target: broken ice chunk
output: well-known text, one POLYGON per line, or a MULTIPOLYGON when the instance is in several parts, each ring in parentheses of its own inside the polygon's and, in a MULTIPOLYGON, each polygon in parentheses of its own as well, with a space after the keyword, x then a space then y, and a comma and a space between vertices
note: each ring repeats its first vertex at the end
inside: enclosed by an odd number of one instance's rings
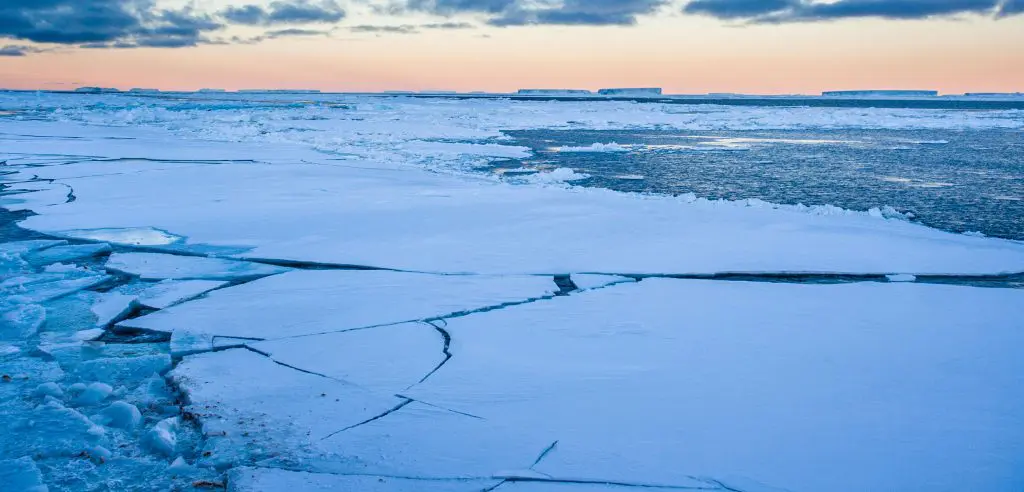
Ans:
POLYGON ((107 326, 130 313, 135 306, 136 296, 114 292, 108 292, 101 295, 96 301, 91 308, 92 313, 96 316, 96 327, 102 328, 107 326))
POLYGON ((155 354, 135 357, 113 358, 102 358, 85 361, 79 364, 75 371, 78 376, 84 379, 119 383, 129 381, 140 381, 154 374, 162 374, 171 368, 171 357, 167 354, 155 354))
POLYGON ((72 386, 68 391, 74 390, 72 401, 73 404, 79 406, 90 406, 98 404, 105 400, 113 392, 113 388, 107 384, 98 382, 94 382, 82 387, 77 384, 72 386))
POLYGON ((25 456, 20 458, 11 460, 0 460, 0 485, 2 485, 4 490, 24 492, 48 492, 48 487, 44 484, 42 474, 31 458, 25 456))
MULTIPOLYGON (((79 277, 60 280, 37 282, 33 282, 29 284, 24 284, 19 288, 5 289, 4 295, 8 295, 8 301, 21 304, 32 303, 40 303, 56 299, 86 289, 97 286, 111 279, 108 275, 86 275, 79 277)), ((51 277, 54 274, 39 274, 51 277)))
POLYGON ((50 247, 64 245, 68 242, 64 240, 27 240, 3 243, 0 243, 0 256, 7 255, 22 255, 45 249, 50 247))
POLYGON ((58 399, 63 397, 63 391, 57 383, 53 382, 48 382, 38 385, 33 393, 36 396, 40 397, 47 396, 51 396, 58 399))
POLYGON ((133 228, 110 228, 67 230, 53 232, 55 235, 88 240, 101 241, 118 244, 141 246, 164 246, 181 241, 183 238, 163 230, 150 227, 137 227, 133 228))
POLYGON ((29 412, 13 414, 0 414, 0 428, 5 429, 5 435, 17 437, 0 439, 0 456, 20 456, 29 455, 42 457, 75 456, 93 446, 103 444, 106 440, 103 430, 77 411, 62 406, 58 403, 52 402, 37 407, 29 412))
POLYGON ((89 258, 109 254, 112 250, 109 244, 103 243, 91 244, 56 246, 39 251, 33 252, 24 256, 27 261, 33 265, 38 266, 48 265, 53 263, 72 262, 89 258))
POLYGON ((151 429, 147 432, 143 438, 143 445, 148 448, 151 452, 162 454, 169 457, 176 455, 177 437, 177 432, 180 424, 179 417, 170 417, 159 422, 151 429))
POLYGON ((110 427, 120 428, 128 430, 132 430, 140 424, 142 420, 142 416, 137 407, 129 403, 122 401, 115 401, 106 408, 101 411, 97 419, 97 423, 110 427))
POLYGON ((916 282, 916 276, 909 274, 891 274, 886 276, 889 282, 916 282))
POLYGON ((291 269, 271 265, 228 259, 156 253, 116 253, 111 255, 105 266, 109 270, 139 277, 144 280, 183 279, 232 280, 249 280, 285 272, 291 269))
POLYGON ((36 334, 46 321, 46 310, 41 306, 34 304, 28 304, 15 307, 0 314, 0 339, 7 340, 23 340, 36 334))
POLYGON ((139 294, 138 301, 140 305, 154 309, 163 309, 192 299, 212 290, 225 285, 229 282, 222 281, 200 280, 164 280, 144 290, 139 294))

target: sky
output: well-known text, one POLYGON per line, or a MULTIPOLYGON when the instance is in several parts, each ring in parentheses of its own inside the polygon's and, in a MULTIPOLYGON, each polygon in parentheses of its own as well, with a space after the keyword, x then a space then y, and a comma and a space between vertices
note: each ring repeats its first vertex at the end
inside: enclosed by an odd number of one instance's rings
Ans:
POLYGON ((327 91, 440 90, 508 92, 523 88, 663 87, 669 93, 813 94, 826 90, 879 89, 934 89, 944 93, 1024 91, 1024 0, 203 0, 0 0, 0 88, 68 90, 83 86, 172 90, 223 89, 317 89, 327 91))

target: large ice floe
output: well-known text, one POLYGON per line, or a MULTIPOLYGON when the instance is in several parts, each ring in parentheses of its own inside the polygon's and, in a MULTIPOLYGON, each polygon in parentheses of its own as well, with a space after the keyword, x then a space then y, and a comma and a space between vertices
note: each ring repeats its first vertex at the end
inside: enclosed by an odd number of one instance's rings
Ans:
POLYGON ((0 94, 0 137, 0 234, 0 291, 0 490, 162 490, 557 491, 698 490, 744 492, 787 491, 1016 491, 1024 488, 1024 363, 1017 353, 1024 342, 1024 243, 931 230, 894 213, 643 195, 565 186, 577 173, 566 168, 515 182, 463 172, 480 161, 524 157, 530 150, 508 144, 500 130, 527 128, 660 128, 697 129, 806 128, 1023 128, 1020 112, 686 106, 616 102, 557 102, 302 95, 136 97, 0 94))

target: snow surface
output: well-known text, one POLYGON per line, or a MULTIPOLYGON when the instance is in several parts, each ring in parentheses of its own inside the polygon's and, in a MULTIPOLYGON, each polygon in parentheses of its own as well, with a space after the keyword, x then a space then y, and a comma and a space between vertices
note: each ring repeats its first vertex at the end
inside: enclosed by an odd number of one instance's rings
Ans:
POLYGON ((163 309, 195 298, 211 290, 222 287, 228 283, 224 281, 196 280, 164 280, 142 291, 138 296, 138 304, 154 309, 163 309))
POLYGON ((295 271, 212 292, 203 298, 119 323, 117 327, 172 333, 172 344, 181 341, 176 353, 210 349, 213 336, 249 339, 272 339, 338 332, 360 328, 434 318, 552 295, 557 289, 551 277, 537 276, 448 276, 382 271, 295 271))
MULTIPOLYGON (((465 172, 499 159, 531 157, 501 132, 512 129, 763 129, 770 128, 1023 129, 1024 112, 839 108, 801 108, 314 95, 177 95, 170 98, 0 93, 0 107, 16 112, 0 120, 1 207, 32 211, 19 225, 58 238, 104 243, 82 245, 47 239, 0 244, 0 429, 0 487, 49 485, 50 490, 229 488, 233 490, 428 490, 621 491, 653 486, 717 491, 1014 490, 1024 488, 1021 334, 1024 300, 1015 280, 968 277, 1024 272, 1024 243, 948 233, 907 222, 892 209, 853 212, 828 206, 810 207, 625 194, 565 185, 585 175, 569 168, 503 178, 465 172), (891 281, 822 285, 779 273, 868 274, 891 281), (762 283, 642 277, 760 273, 762 283), (997 289, 929 284, 939 282, 992 284, 997 289), (579 288, 566 293, 565 274, 579 288)), ((720 148, 739 148, 755 139, 722 139, 720 148)))
POLYGON ((231 280, 249 280, 285 272, 287 268, 249 262, 230 260, 226 259, 176 255, 157 253, 114 253, 104 266, 111 271, 136 276, 144 280, 184 279, 231 280))
MULTIPOLYGON (((994 274, 1024 271, 1024 245, 1018 242, 951 234, 878 214, 851 212, 831 207, 774 206, 760 201, 723 202, 681 197, 638 196, 597 189, 568 189, 558 186, 525 186, 383 166, 346 160, 345 165, 329 162, 281 165, 270 163, 185 164, 138 172, 133 166, 115 161, 79 162, 81 177, 63 178, 75 189, 76 201, 43 207, 20 225, 46 233, 71 237, 78 231, 136 228, 143 224, 187 239, 189 244, 236 248, 245 257, 450 273, 658 273, 795 272, 946 274, 994 274)), ((169 258, 138 272, 157 278, 210 276, 206 273, 180 269, 217 260, 169 258)), ((116 269, 124 257, 134 259, 126 268, 141 268, 158 257, 150 253, 116 253, 107 265, 116 269)), ((121 140, 96 140, 94 152, 120 153, 121 140)), ((47 178, 50 166, 30 168, 32 174, 47 178)), ((543 172, 530 179, 551 180, 543 172)), ((210 148, 233 146, 209 143, 210 148)))

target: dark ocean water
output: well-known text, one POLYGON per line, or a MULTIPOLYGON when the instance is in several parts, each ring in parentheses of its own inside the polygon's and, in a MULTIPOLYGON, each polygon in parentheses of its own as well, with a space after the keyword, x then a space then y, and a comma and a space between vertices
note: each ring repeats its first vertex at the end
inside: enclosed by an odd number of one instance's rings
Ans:
POLYGON ((536 155, 528 160, 495 162, 494 167, 503 169, 567 167, 592 176, 573 184, 624 191, 669 194, 693 193, 700 197, 731 200, 756 198, 775 203, 815 205, 828 204, 859 211, 888 205, 927 225, 955 232, 977 231, 992 236, 1024 240, 1024 132, 1017 130, 788 130, 757 131, 685 131, 639 130, 615 131, 535 130, 506 132, 521 145, 532 147, 536 155), (578 152, 571 148, 614 143, 624 147, 615 152, 578 152))

